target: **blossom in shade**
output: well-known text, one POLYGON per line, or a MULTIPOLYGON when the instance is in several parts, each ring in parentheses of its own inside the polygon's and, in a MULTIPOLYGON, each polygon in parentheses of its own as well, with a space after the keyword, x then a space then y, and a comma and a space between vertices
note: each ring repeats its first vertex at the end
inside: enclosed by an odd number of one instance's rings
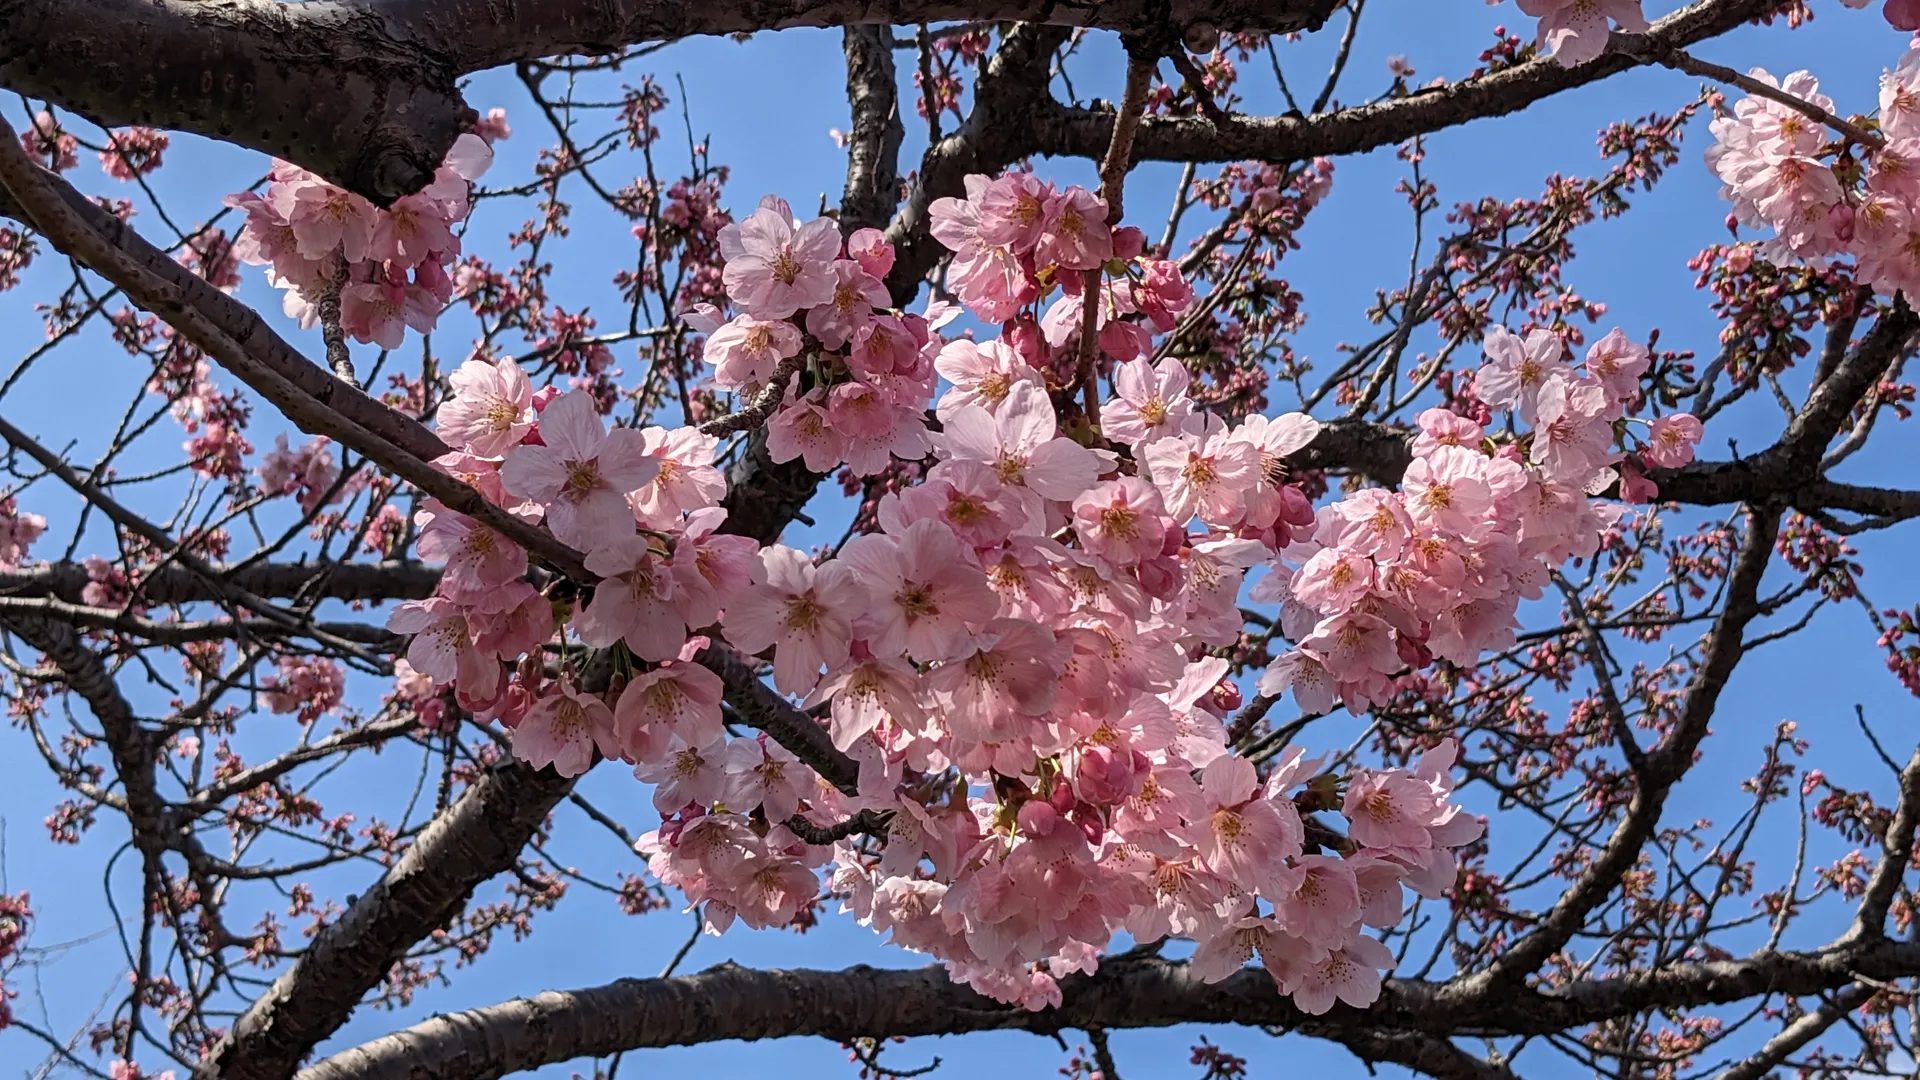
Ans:
POLYGON ((1358 934, 1344 946, 1333 950, 1324 959, 1304 965, 1292 988, 1293 1000, 1308 1015, 1320 1015, 1329 1011, 1337 1000, 1359 1009, 1372 1005, 1378 998, 1381 986, 1381 972, 1395 967, 1395 959, 1391 950, 1375 939, 1358 934))
POLYGON ((662 814, 672 814, 691 804, 710 805, 720 800, 726 785, 726 739, 723 735, 706 742, 692 744, 676 738, 662 758, 637 765, 634 772, 637 779, 654 784, 653 803, 662 814))
POLYGON ((827 472, 844 460, 846 440, 834 425, 824 404, 824 392, 818 388, 791 402, 773 415, 768 427, 767 450, 770 458, 778 464, 802 457, 807 468, 815 472, 827 472))
POLYGON ((632 533, 616 542, 596 549, 586 557, 586 569, 602 578, 574 624, 583 642, 594 647, 606 647, 623 640, 636 657, 649 661, 661 661, 676 656, 687 639, 687 628, 671 602, 675 581, 670 568, 645 539, 632 533))
POLYGON ((590 769, 596 749, 602 756, 615 757, 623 752, 616 734, 612 710, 595 696, 580 692, 564 679, 536 702, 511 732, 513 755, 537 768, 551 767, 562 777, 579 776, 590 769))
POLYGON ((423 559, 445 563, 440 588, 446 596, 473 600, 525 574, 527 567, 527 552, 504 536, 466 516, 450 510, 436 500, 430 500, 414 519, 420 528, 416 541, 416 550, 423 559))
POLYGON ((465 610, 454 601, 442 596, 432 596, 420 601, 407 601, 397 606, 388 619, 386 628, 397 633, 414 635, 408 647, 407 659, 415 670, 430 677, 440 686, 457 681, 477 696, 491 696, 500 678, 500 666, 497 660, 478 649, 472 639, 465 610))
MULTIPOLYGON (((615 708, 615 725, 620 734, 623 755, 635 762, 661 761, 673 736, 694 745, 704 745, 724 734, 721 706, 724 688, 719 676, 686 658, 665 661, 648 671, 636 673, 621 694, 615 708)), ((683 650, 683 657, 693 650, 683 650)))

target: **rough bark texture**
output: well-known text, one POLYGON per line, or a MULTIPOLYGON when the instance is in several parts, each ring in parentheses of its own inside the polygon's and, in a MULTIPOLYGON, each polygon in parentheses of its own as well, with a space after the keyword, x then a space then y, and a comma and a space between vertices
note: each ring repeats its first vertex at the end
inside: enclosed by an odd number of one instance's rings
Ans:
POLYGON ((693 976, 665 979, 625 979, 590 989, 551 992, 433 1019, 322 1060, 299 1074, 297 1080, 482 1080, 546 1064, 629 1049, 809 1035, 837 1039, 1014 1030, 1050 1033, 1066 1029, 1158 1027, 1184 1023, 1226 1023, 1269 1026, 1386 1049, 1419 1045, 1414 1036, 1494 1036, 1556 1033, 1662 1006, 1685 1007, 1733 1002, 1764 993, 1810 994, 1852 982, 1856 974, 1880 980, 1920 973, 1920 944, 1878 942, 1855 948, 1756 954, 1742 959, 1677 965, 1624 977, 1579 983, 1563 993, 1518 986, 1482 990, 1461 984, 1389 979, 1379 1002, 1364 1011, 1338 1005, 1325 1017, 1304 1016, 1261 969, 1246 969, 1217 984, 1202 983, 1184 964, 1148 959, 1109 963, 1096 974, 1064 980, 1062 1006, 1036 1013, 997 1004, 949 981, 941 968, 757 971, 726 964, 693 976))
POLYGON ((475 118, 454 86, 459 76, 499 65, 556 54, 612 52, 636 42, 803 26, 886 25, 948 20, 1035 21, 1131 30, 1158 23, 1178 31, 1202 20, 1222 29, 1295 30, 1319 24, 1336 0, 1113 0, 1097 3, 1050 0, 736 0, 312 0, 296 4, 257 0, 0 0, 0 86, 57 104, 104 125, 142 124, 197 133, 280 156, 384 204, 424 186, 452 141, 475 118))
POLYGON ((476 885, 511 867, 551 809, 572 790, 573 780, 514 761, 492 768, 422 833, 386 874, 314 937, 303 953, 239 1018, 194 1075, 201 1080, 275 1080, 291 1075, 312 1048, 343 1024, 360 1000, 414 944, 445 925, 462 909, 476 885))
MULTIPOLYGON (((1779 6, 1778 0, 1700 0, 1655 22, 1648 35, 1615 34, 1604 57, 1571 69, 1546 56, 1506 70, 1371 105, 1341 109, 1315 116, 1236 117, 1224 128, 1203 117, 1144 117, 1133 144, 1134 160, 1298 162, 1315 157, 1359 153, 1474 120, 1512 114, 1557 93, 1590 84, 1651 62, 1651 41, 1664 48, 1680 48, 1727 32, 1779 6)), ((1065 106, 1049 98, 1031 122, 1034 150, 1097 159, 1106 147, 1114 123, 1111 112, 1065 106)))

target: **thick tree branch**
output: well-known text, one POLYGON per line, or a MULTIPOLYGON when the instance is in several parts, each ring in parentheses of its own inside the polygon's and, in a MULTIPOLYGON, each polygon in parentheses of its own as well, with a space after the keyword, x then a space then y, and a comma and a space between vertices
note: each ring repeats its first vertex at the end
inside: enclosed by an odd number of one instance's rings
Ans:
MULTIPOLYGON (((1602 58, 1570 69, 1545 56, 1505 70, 1374 104, 1341 109, 1313 117, 1237 117, 1226 129, 1203 117, 1147 117, 1134 143, 1135 160, 1208 161, 1256 160, 1282 162, 1359 153, 1474 120, 1512 114, 1542 99, 1651 63, 1652 48, 1679 48, 1729 31, 1759 15, 1779 8, 1778 0, 1700 0, 1656 22, 1649 35, 1616 34, 1602 58)), ((1048 110, 1034 117, 1032 142, 1036 152, 1098 158, 1111 129, 1111 114, 1047 101, 1048 110)))
POLYGON ((722 678, 726 699, 745 724, 762 731, 841 790, 851 795, 857 791, 858 765, 833 745, 827 729, 798 709, 760 679, 751 666, 728 647, 711 644, 700 652, 695 660, 722 678))
MULTIPOLYGON (((260 562, 235 565, 208 564, 212 576, 262 598, 287 598, 309 593, 340 601, 373 601, 421 598, 430 595, 438 584, 440 569, 418 562, 394 561, 377 563, 335 563, 321 564, 260 562)), ((0 572, 0 596, 23 598, 56 598, 68 603, 84 603, 83 594, 91 579, 84 565, 61 561, 0 572)), ((170 605, 221 599, 221 594, 209 586, 201 575, 170 563, 139 579, 136 593, 150 605, 170 605)))
POLYGON ((707 34, 731 34, 786 27, 1040 20, 1121 30, 1168 23, 1177 30, 1201 19, 1223 28, 1286 32, 1319 25, 1336 0, 1108 0, 1098 3, 1039 0, 706 0, 700 3, 632 0, 315 0, 297 4, 254 0, 5 0, 0 3, 0 86, 53 102, 105 125, 141 124, 193 132, 284 157, 383 204, 424 186, 453 140, 476 119, 455 88, 460 75, 555 54, 616 52, 629 44, 707 34))
POLYGON ((361 999, 415 943, 451 922, 479 883, 513 866, 525 844, 544 823, 549 811, 573 788, 572 780, 513 761, 491 767, 443 814, 435 819, 387 872, 337 918, 319 931, 294 963, 241 1015, 194 1073, 196 1080, 286 1080, 315 1046, 343 1024, 361 999))
POLYGON ((1340 1005, 1321 1018, 1302 1015, 1261 970, 1248 968, 1217 984, 1204 984, 1183 964, 1153 958, 1109 962, 1093 975, 1063 979, 1061 1007, 1035 1012, 999 1005, 949 981, 937 966, 912 970, 756 971, 729 965, 675 979, 627 979, 589 989, 548 993, 433 1019, 334 1055, 301 1072, 297 1080, 474 1080, 502 1076, 556 1062, 638 1048, 811 1035, 833 1039, 944 1034, 1007 1029, 1047 1033, 1073 1028, 1126 1029, 1192 1023, 1262 1025, 1342 1041, 1362 1037, 1379 1053, 1387 1041, 1409 1051, 1436 1038, 1557 1033, 1658 1008, 1680 1009, 1727 1003, 1769 993, 1811 995, 1849 985, 1860 975, 1883 980, 1920 975, 1920 944, 1881 942, 1812 952, 1758 954, 1735 960, 1680 964, 1543 991, 1522 986, 1477 990, 1465 984, 1388 979, 1380 1001, 1364 1011, 1340 1005))
POLYGON ((852 121, 848 145, 848 167, 840 211, 841 230, 848 233, 859 228, 882 228, 891 216, 899 197, 898 157, 904 130, 899 107, 897 81, 889 30, 879 25, 848 25, 842 33, 847 72, 846 86, 852 121))
POLYGON ((1756 1053, 1720 1072, 1715 1080, 1758 1080, 1769 1075, 1794 1053, 1803 1048, 1873 996, 1876 991, 1872 987, 1856 984, 1847 987, 1797 1018, 1764 1044, 1756 1053))
MULTIPOLYGON (((926 149, 905 201, 886 228, 886 239, 896 247, 896 261, 885 282, 896 304, 905 306, 916 296, 923 279, 947 251, 930 233, 929 207, 936 199, 963 195, 965 175, 990 174, 1033 152, 1033 120, 1047 102, 1051 58, 1068 34, 1060 27, 1029 23, 1010 29, 974 84, 972 108, 956 130, 926 149)), ((1111 116, 1104 131, 1111 133, 1111 116)))

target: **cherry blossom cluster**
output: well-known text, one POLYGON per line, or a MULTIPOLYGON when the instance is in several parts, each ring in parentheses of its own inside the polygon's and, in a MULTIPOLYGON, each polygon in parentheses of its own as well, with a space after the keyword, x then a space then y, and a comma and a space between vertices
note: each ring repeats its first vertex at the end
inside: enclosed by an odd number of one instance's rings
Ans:
POLYGON ((713 384, 753 400, 763 393, 782 393, 768 429, 768 452, 776 463, 802 458, 810 470, 826 473, 844 462, 857 477, 878 474, 895 458, 912 461, 925 457, 930 447, 924 413, 935 386, 934 358, 943 342, 934 329, 952 316, 944 304, 924 315, 889 310, 891 300, 883 281, 894 261, 894 249, 875 228, 858 230, 843 243, 837 223, 824 217, 800 224, 784 200, 768 196, 745 220, 725 225, 718 234, 726 296, 740 313, 722 323, 720 309, 704 302, 687 314, 689 324, 707 333, 703 356, 713 367, 713 384))
MULTIPOLYGON (((966 179, 967 197, 938 199, 930 205, 931 233, 954 253, 946 282, 963 305, 983 322, 1003 324, 998 354, 986 359, 967 347, 942 355, 939 374, 958 385, 963 379, 983 385, 985 404, 995 405, 1018 365, 1042 374, 1044 382, 1059 386, 1073 379, 1089 280, 1098 280, 1092 327, 1102 356, 1122 365, 1148 356, 1154 334, 1170 332, 1193 299, 1193 291, 1173 262, 1142 257, 1146 239, 1139 229, 1110 224, 1105 203, 1095 194, 1075 185, 1058 190, 1028 173, 1012 172, 993 178, 972 175, 966 179), (1057 285, 1061 296, 1047 303, 1057 285)), ((1129 440, 1134 429, 1108 426, 1108 438, 1129 440)), ((971 394, 949 399, 955 406, 975 401, 971 394)))
POLYGON ((1428 411, 1401 491, 1362 490, 1316 512, 1283 464, 1319 432, 1301 413, 1228 425, 1196 405, 1179 359, 1152 360, 1155 336, 1173 329, 1194 296, 1175 264, 1144 257, 1138 230, 1114 229, 1094 194, 1013 174, 968 178, 968 197, 934 204, 934 234, 956 254, 947 280, 962 303, 1000 336, 941 341, 930 318, 888 312, 882 284, 893 251, 870 229, 842 244, 831 221, 800 223, 774 198, 719 234, 731 320, 702 309, 715 381, 756 401, 781 394, 768 437, 775 456, 872 475, 898 459, 926 463, 919 480, 878 500, 874 529, 825 559, 724 534, 715 439, 693 428, 606 428, 589 392, 538 391, 512 360, 463 364, 437 422, 453 451, 437 463, 503 509, 579 550, 597 582, 582 600, 555 600, 527 583, 528 554, 492 529, 432 501, 417 516, 419 554, 447 565, 436 596, 399 606, 388 625, 414 637, 394 696, 420 704, 449 686, 460 708, 509 728, 516 756, 576 776, 600 757, 631 762, 663 820, 638 843, 658 881, 680 889, 713 928, 786 925, 814 902, 823 870, 853 915, 993 997, 1037 1008, 1058 1000, 1058 977, 1091 968, 1114 933, 1192 938, 1198 971, 1222 979, 1254 955, 1304 1010, 1372 1002, 1391 954, 1363 930, 1397 923, 1403 886, 1437 897, 1455 880, 1455 850, 1481 831, 1451 800, 1451 743, 1406 769, 1327 775, 1292 747, 1265 774, 1230 748, 1226 717, 1240 699, 1225 660, 1205 654, 1239 642, 1244 572, 1270 564, 1251 596, 1282 602, 1281 630, 1296 644, 1261 679, 1268 694, 1291 688, 1303 711, 1366 707, 1437 656, 1463 665, 1510 641, 1515 609, 1561 560, 1593 554, 1614 513, 1588 497, 1616 481, 1644 498, 1646 467, 1684 464, 1699 433, 1690 416, 1655 418, 1629 460, 1624 416, 1651 358, 1617 331, 1597 342, 1576 374, 1554 334, 1491 332, 1469 402, 1486 416, 1428 411), (768 736, 731 738, 722 719, 723 680, 702 662, 711 647, 769 661, 773 691, 822 714, 833 746, 857 765, 857 784, 840 791, 768 736), (1061 432, 1053 393, 1071 390, 1089 354, 1110 367, 1112 392, 1080 439, 1061 432), (606 695, 581 689, 564 657, 569 642, 614 652, 616 675, 606 695), (1530 430, 1515 439, 1488 435, 1489 408, 1511 409, 1530 430), (923 413, 937 372, 945 381, 932 431, 923 413), (1344 836, 1314 816, 1339 812, 1344 836))
POLYGON ((0 496, 0 570, 15 571, 26 557, 29 546, 43 534, 48 524, 42 515, 19 510, 14 495, 9 493, 0 496))
MULTIPOLYGON (((1882 74, 1878 118, 1884 146, 1847 147, 1817 120, 1778 101, 1758 96, 1745 97, 1711 123, 1716 142, 1708 151, 1708 163, 1723 182, 1722 194, 1735 205, 1730 223, 1774 233, 1757 251, 1763 258, 1780 263, 1802 261, 1822 266, 1828 260, 1852 256, 1858 279, 1884 294, 1920 291, 1920 48, 1910 48, 1893 70, 1882 74)), ((1751 76, 1830 114, 1835 107, 1809 72, 1794 72, 1781 81, 1757 67, 1751 76)))
MULTIPOLYGON (((1305 1008, 1372 1001, 1391 956, 1361 929, 1398 921, 1402 881, 1436 896, 1453 881, 1453 850, 1480 829, 1450 801, 1450 745, 1410 771, 1351 772, 1341 784, 1293 751, 1262 781, 1253 762, 1229 753, 1225 716, 1239 698, 1223 660, 1202 653, 1238 641, 1241 574, 1313 524, 1313 510, 1280 465, 1318 431, 1309 417, 1251 418, 1232 430, 1196 407, 1178 360, 1147 361, 1152 329, 1169 329, 1192 295, 1173 265, 1116 254, 1102 204, 1079 188, 1057 193, 1018 176, 970 181, 975 221, 992 230, 1033 210, 1041 230, 1013 241, 1003 298, 980 275, 959 274, 964 302, 1003 315, 1001 340, 942 342, 913 317, 882 312, 877 282, 891 253, 877 236, 854 234, 848 260, 828 222, 797 225, 774 199, 722 238, 728 296, 744 313, 714 328, 706 349, 718 380, 758 395, 805 343, 809 359, 773 420, 774 435, 809 408, 858 468, 932 457, 922 481, 880 500, 877 527, 827 560, 718 533, 725 482, 713 465, 717 440, 692 428, 606 429, 588 392, 536 391, 512 360, 467 362, 436 419, 451 452, 436 463, 503 509, 579 550, 597 582, 583 600, 558 601, 527 583, 527 552, 473 519, 432 501, 417 515, 419 554, 446 566, 435 596, 398 606, 388 626, 414 636, 394 696, 418 703, 449 688, 461 709, 509 728, 516 757, 575 776, 601 757, 631 762, 663 819, 640 843, 655 876, 700 906, 710 927, 785 925, 816 901, 823 869, 857 916, 994 996, 1038 1008, 1058 998, 1057 977, 1090 968, 1115 932, 1193 937, 1211 979, 1255 954, 1305 1008), (773 690, 824 710, 830 741, 858 765, 858 786, 841 792, 769 737, 731 738, 722 720, 723 682, 700 661, 711 646, 770 659, 773 690), (1102 425, 1117 449, 1090 447, 1060 434, 1046 372, 1064 371, 1078 319, 1037 310, 1056 283, 1070 291, 1089 269, 1102 275, 1098 344, 1118 365, 1102 425), (583 690, 567 662, 552 679, 545 658, 573 643, 612 651, 617 675, 606 695, 583 690), (881 825, 825 845, 805 838, 863 815, 881 825), (933 433, 923 417, 936 366, 949 377, 933 433), (1365 817, 1343 836, 1309 821, 1315 811, 1365 817), (901 414, 887 439, 863 423, 882 407, 901 414)), ((279 684, 315 683, 315 673, 287 671, 279 684)))
POLYGON ((1319 715, 1341 705, 1357 713, 1393 694, 1397 676, 1426 667, 1436 658, 1471 667, 1486 650, 1512 646, 1519 601, 1539 598, 1552 569, 1568 559, 1592 556, 1621 509, 1588 497, 1619 483, 1623 499, 1646 502, 1656 494, 1644 470, 1685 465, 1701 436, 1701 423, 1685 412, 1648 420, 1642 439, 1622 420, 1652 356, 1616 329, 1590 346, 1581 371, 1572 369, 1559 336, 1541 329, 1520 337, 1496 325, 1484 337, 1485 363, 1474 378, 1474 394, 1484 414, 1475 418, 1437 407, 1423 413, 1400 490, 1365 488, 1318 510, 1312 534, 1288 546, 1250 593, 1252 599, 1281 603, 1280 630, 1296 646, 1275 659, 1258 683, 1263 695, 1291 691, 1301 710, 1319 715), (1486 426, 1493 409, 1509 410, 1526 429, 1518 438, 1492 438, 1486 426), (1624 440, 1638 445, 1630 457, 1617 445, 1624 440))
POLYGON ((400 344, 408 326, 421 333, 431 330, 455 291, 448 269, 460 255, 460 241, 453 228, 469 214, 472 183, 492 164, 490 138, 505 137, 504 117, 490 115, 478 133, 459 136, 428 186, 384 209, 287 162, 275 160, 264 196, 249 192, 227 196, 226 204, 246 212, 246 222, 232 251, 247 264, 268 266, 268 282, 286 291, 283 304, 286 314, 308 329, 320 322, 323 297, 338 296, 341 326, 355 340, 392 349, 400 344))

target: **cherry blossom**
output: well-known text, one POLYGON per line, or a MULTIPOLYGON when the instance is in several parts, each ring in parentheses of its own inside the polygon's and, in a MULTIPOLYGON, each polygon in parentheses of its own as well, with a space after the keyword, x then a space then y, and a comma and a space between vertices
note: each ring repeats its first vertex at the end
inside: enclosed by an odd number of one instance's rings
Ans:
POLYGON ((729 294, 749 314, 761 319, 781 320, 801 310, 833 301, 836 280, 831 267, 842 246, 834 222, 821 217, 800 226, 784 207, 764 204, 750 216, 721 230, 718 243, 726 261, 724 279, 729 294))
POLYGON ((520 443, 536 422, 529 380, 519 364, 504 358, 495 362, 465 361, 449 378, 454 395, 440 406, 435 423, 442 437, 477 457, 500 459, 520 443))
POLYGON ((611 545, 633 534, 633 512, 627 502, 627 494, 651 483, 660 472, 660 460, 647 454, 644 435, 628 428, 604 429, 590 395, 581 390, 556 397, 540 414, 539 431, 543 445, 518 445, 507 457, 500 471, 506 491, 545 504, 547 523, 559 539, 580 549, 611 545))

